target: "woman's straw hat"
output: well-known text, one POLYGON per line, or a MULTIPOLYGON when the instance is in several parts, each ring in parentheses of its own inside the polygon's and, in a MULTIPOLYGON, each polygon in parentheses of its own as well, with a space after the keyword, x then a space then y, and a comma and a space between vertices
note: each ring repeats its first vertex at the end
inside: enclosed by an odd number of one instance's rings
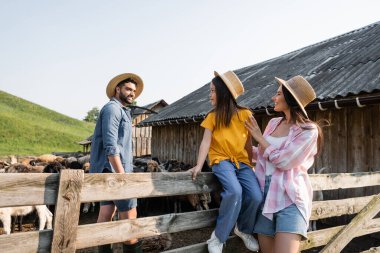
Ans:
POLYGON ((133 79, 137 84, 136 83, 135 99, 141 94, 144 85, 142 80, 138 75, 131 73, 124 73, 119 75, 118 75, 111 79, 107 86, 106 91, 107 96, 111 99, 115 94, 115 89, 118 84, 123 81, 129 78, 133 79))
POLYGON ((276 81, 281 85, 285 86, 287 89, 292 95, 307 118, 308 116, 305 109, 306 105, 308 104, 316 98, 316 95, 314 90, 308 81, 301 76, 297 76, 293 77, 287 81, 283 80, 279 78, 275 77, 276 81))
POLYGON ((234 99, 236 100, 240 95, 244 93, 244 87, 242 83, 235 73, 231 71, 229 71, 223 74, 219 74, 218 72, 214 71, 214 75, 217 77, 218 75, 223 81, 231 93, 234 99))

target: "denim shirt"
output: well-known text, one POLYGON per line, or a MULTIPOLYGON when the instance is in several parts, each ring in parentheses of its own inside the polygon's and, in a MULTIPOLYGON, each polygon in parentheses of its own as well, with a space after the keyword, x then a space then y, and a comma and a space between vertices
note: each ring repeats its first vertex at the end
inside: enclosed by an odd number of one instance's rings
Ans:
POLYGON ((130 109, 122 105, 118 100, 113 97, 101 110, 98 118, 92 139, 90 162, 90 173, 101 173, 106 168, 114 172, 116 172, 108 160, 108 156, 120 156, 121 162, 125 172, 133 172, 132 134, 132 121, 130 109))

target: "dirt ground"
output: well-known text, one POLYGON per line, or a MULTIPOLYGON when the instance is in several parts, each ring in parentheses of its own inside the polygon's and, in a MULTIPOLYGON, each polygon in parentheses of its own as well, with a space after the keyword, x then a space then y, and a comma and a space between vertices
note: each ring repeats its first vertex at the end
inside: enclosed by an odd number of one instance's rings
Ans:
MULTIPOLYGON (((165 235, 157 237, 148 238, 144 238, 142 246, 145 253, 157 253, 166 250, 178 248, 198 243, 204 242, 209 238, 213 228, 204 228, 195 230, 174 233, 169 236, 165 235), (170 239, 170 247, 165 249, 168 245, 170 239)), ((380 233, 370 236, 369 235, 356 238, 350 242, 348 246, 341 252, 345 253, 355 253, 370 249, 372 247, 380 247, 380 233)), ((80 219, 80 225, 94 223, 96 222, 97 214, 97 208, 94 213, 81 214, 80 219)), ((24 218, 23 231, 32 231, 36 230, 33 220, 36 219, 32 216, 28 216, 24 218)), ((96 246, 91 248, 77 250, 77 253, 98 253, 96 246)), ((315 253, 320 251, 323 247, 302 251, 305 253, 315 253)), ((115 244, 115 253, 122 253, 120 244, 115 244)), ((3 234, 2 228, 0 228, 0 234, 3 234)), ((244 253, 250 251, 242 251, 238 253, 244 253)), ((15 233, 19 232, 17 228, 15 233)))

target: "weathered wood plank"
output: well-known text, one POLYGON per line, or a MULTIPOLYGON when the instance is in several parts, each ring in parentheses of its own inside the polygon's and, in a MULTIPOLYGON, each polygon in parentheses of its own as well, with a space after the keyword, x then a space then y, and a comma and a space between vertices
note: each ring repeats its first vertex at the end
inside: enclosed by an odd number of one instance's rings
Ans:
POLYGON ((51 252, 51 243, 53 236, 53 230, 42 230, 44 231, 39 231, 16 233, 8 235, 0 235, 0 252, 15 253, 47 253, 51 252))
MULTIPOLYGON (((108 174, 86 174, 84 179, 85 181, 82 189, 81 198, 82 202, 105 200, 112 198, 120 199, 136 197, 138 198, 164 196, 178 195, 208 192, 216 189, 220 186, 217 181, 211 173, 201 173, 198 177, 196 181, 192 181, 189 173, 184 172, 180 173, 152 173, 108 174)), ((54 174, 32 173, 34 174, 16 173, 0 173, 0 207, 44 204, 55 205, 58 186, 58 175, 54 174)), ((310 175, 311 180, 314 190, 327 190, 341 188, 351 188, 367 186, 380 185, 380 172, 370 172, 368 173, 353 173, 310 175)))
POLYGON ((206 192, 210 192, 218 188, 219 184, 212 174, 213 173, 202 173, 198 176, 196 181, 192 181, 189 172, 179 172, 177 173, 142 173, 120 174, 86 174, 81 196, 81 200, 86 202, 93 201, 107 200, 116 199, 153 197, 192 194, 206 192))
POLYGON ((0 207, 15 206, 21 206, 42 204, 46 204, 51 205, 56 203, 56 198, 58 190, 59 180, 59 174, 34 173, 0 173, 0 207))
POLYGON ((356 188, 368 186, 373 186, 380 185, 380 172, 359 172, 357 173, 343 173, 321 174, 311 174, 310 177, 312 185, 314 191, 319 190, 326 190, 341 189, 356 188))
POLYGON ((374 195, 372 196, 360 197, 336 200, 322 201, 314 201, 312 204, 312 212, 310 220, 317 220, 332 217, 344 215, 349 214, 354 214, 359 212, 367 205, 374 195))
POLYGON ((57 203, 55 210, 54 229, 54 235, 52 245, 52 253, 61 252, 75 252, 76 246, 75 242, 79 220, 80 208, 80 194, 84 177, 84 170, 62 170, 60 174, 60 182, 57 203))
POLYGON ((370 223, 370 220, 379 212, 380 208, 380 194, 374 196, 365 208, 357 215, 353 218, 351 222, 338 232, 331 241, 327 244, 325 248, 322 249, 321 253, 330 253, 339 252, 347 245, 349 241, 356 237, 364 225, 370 223))
POLYGON ((215 225, 217 210, 213 210, 201 211, 184 213, 172 214, 135 219, 136 220, 122 220, 110 222, 84 225, 78 227, 76 246, 80 249, 99 245, 124 241, 134 238, 140 238, 159 235, 165 233, 171 233, 206 227, 215 225))
MULTIPOLYGON (((345 226, 339 226, 337 227, 329 228, 311 232, 308 233, 308 240, 302 241, 300 246, 300 250, 306 250, 312 248, 319 247, 327 244, 331 238, 341 230, 345 226)), ((163 252, 161 253, 202 253, 207 252, 207 243, 203 242, 198 244, 192 245, 163 252)), ((368 234, 374 233, 380 231, 380 218, 371 221, 371 223, 366 225, 356 236, 362 236, 368 234)), ((222 251, 225 252, 241 252, 241 249, 244 249, 245 247, 241 240, 235 236, 231 236, 228 240, 226 244, 228 248, 229 243, 240 250, 228 251, 222 251)))
POLYGON ((360 252, 361 253, 379 253, 380 251, 380 247, 373 247, 368 250, 360 252))
MULTIPOLYGON (((223 249, 223 253, 235 252, 244 253, 249 253, 253 252, 245 248, 244 244, 241 239, 234 235, 229 237, 227 242, 224 248, 223 249)), ((190 245, 186 247, 179 248, 166 251, 162 252, 163 253, 208 253, 207 244, 208 243, 197 243, 199 244, 190 245)))

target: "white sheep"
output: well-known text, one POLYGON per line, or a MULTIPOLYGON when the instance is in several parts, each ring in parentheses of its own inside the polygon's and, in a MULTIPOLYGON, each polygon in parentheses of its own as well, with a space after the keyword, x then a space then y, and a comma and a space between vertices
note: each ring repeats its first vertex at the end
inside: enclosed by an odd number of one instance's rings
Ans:
POLYGON ((11 216, 24 216, 32 212, 32 211, 36 210, 39 218, 39 230, 43 230, 46 226, 47 229, 52 229, 52 223, 53 215, 50 211, 46 206, 47 205, 38 205, 34 206, 28 206, 10 207, 6 207, 0 208, 0 219, 2 222, 5 233, 9 235, 11 231, 11 216))

